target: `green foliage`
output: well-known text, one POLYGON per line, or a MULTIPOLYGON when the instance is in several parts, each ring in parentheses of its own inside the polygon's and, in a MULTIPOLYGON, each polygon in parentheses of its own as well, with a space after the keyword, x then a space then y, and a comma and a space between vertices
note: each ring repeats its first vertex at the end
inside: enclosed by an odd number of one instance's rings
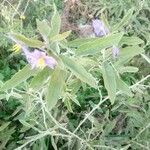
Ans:
POLYGON ((113 34, 103 38, 99 38, 93 41, 93 40, 81 45, 77 50, 76 53, 78 55, 87 55, 94 54, 99 52, 103 49, 107 48, 114 45, 118 45, 119 42, 123 35, 122 33, 116 33, 118 34, 113 34))
POLYGON ((51 30, 49 35, 49 39, 50 38, 58 34, 59 34, 61 26, 61 19, 56 7, 55 3, 53 7, 54 7, 54 13, 51 19, 51 30))
POLYGON ((61 96, 64 84, 65 76, 65 72, 59 68, 55 69, 55 70, 51 76, 51 79, 50 79, 48 87, 46 92, 47 92, 46 96, 47 106, 50 111, 55 105, 56 105, 59 98, 61 96))
POLYGON ((52 71, 48 68, 47 67, 45 68, 44 69, 37 73, 37 76, 36 74, 34 78, 33 78, 31 83, 30 86, 31 89, 37 90, 42 87, 43 84, 44 86, 44 82, 45 83, 47 78, 48 78, 52 71))
POLYGON ((10 36, 12 36, 17 40, 18 40, 31 47, 36 48, 40 48, 44 45, 43 44, 42 42, 37 40, 29 39, 22 35, 14 33, 11 33, 10 36))
POLYGON ((120 23, 115 26, 113 30, 117 30, 117 31, 121 29, 125 26, 129 24, 128 23, 133 15, 133 13, 134 9, 132 9, 134 8, 130 9, 120 22, 120 23))
POLYGON ((88 16, 96 14, 102 18, 112 32, 105 37, 80 38, 78 37, 74 39, 74 32, 69 31, 61 32, 62 22, 61 18, 60 11, 65 11, 63 7, 63 2, 59 0, 49 1, 45 0, 29 1, 19 1, 3 1, 0 6, 1 10, 0 19, 0 58, 0 138, 0 149, 31 149, 35 150, 40 149, 63 149, 67 149, 71 150, 78 149, 139 149, 150 149, 149 143, 150 139, 150 124, 149 77, 149 49, 150 45, 149 32, 149 13, 150 2, 147 0, 143 1, 137 0, 117 0, 113 1, 105 0, 87 0, 73 3, 74 1, 67 1, 64 5, 69 5, 69 14, 74 10, 72 8, 79 10, 74 13, 69 15, 69 22, 78 23, 84 21, 90 23, 88 16), (8 38, 8 34, 12 36, 23 45, 30 47, 31 51, 38 48, 57 60, 57 66, 53 69, 48 67, 32 69, 23 56, 11 52, 12 44, 8 38), (120 48, 120 53, 117 58, 113 58, 112 53, 112 47, 114 44, 120 48))
POLYGON ((117 90, 116 79, 115 72, 111 65, 107 62, 104 62, 102 65, 102 71, 104 82, 104 84, 108 92, 108 94, 110 98, 111 104, 115 104, 114 103, 116 96, 116 88, 117 90))
POLYGON ((86 83, 95 88, 97 88, 96 81, 92 75, 86 71, 84 67, 80 64, 77 64, 75 59, 73 58, 71 58, 71 59, 65 56, 63 56, 61 57, 67 68, 70 69, 73 74, 82 81, 86 83))
POLYGON ((12 80, 8 80, 4 85, 3 84, 0 90, 1 91, 3 91, 8 90, 15 87, 24 81, 26 81, 29 77, 33 76, 36 72, 35 70, 31 70, 31 66, 29 65, 26 66, 21 70, 16 73, 11 79, 12 80))

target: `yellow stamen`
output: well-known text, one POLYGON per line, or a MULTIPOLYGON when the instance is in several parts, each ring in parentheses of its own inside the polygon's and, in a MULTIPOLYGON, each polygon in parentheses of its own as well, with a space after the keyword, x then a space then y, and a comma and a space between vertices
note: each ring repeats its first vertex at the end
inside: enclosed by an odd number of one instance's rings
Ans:
POLYGON ((22 16, 21 14, 20 19, 25 20, 26 18, 23 14, 22 16))
POLYGON ((14 48, 12 49, 15 53, 20 52, 21 48, 22 47, 18 44, 16 44, 12 47, 14 48))
POLYGON ((42 68, 44 68, 46 65, 45 60, 42 56, 38 61, 37 67, 42 68))

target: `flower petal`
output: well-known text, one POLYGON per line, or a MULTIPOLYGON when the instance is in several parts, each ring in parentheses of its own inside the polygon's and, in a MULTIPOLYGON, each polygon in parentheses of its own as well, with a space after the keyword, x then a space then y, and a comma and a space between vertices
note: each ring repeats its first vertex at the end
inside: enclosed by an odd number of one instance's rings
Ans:
POLYGON ((47 66, 53 69, 54 69, 54 68, 57 64, 57 62, 53 57, 47 56, 46 55, 45 61, 47 66))
POLYGON ((112 49, 113 55, 114 58, 118 56, 120 51, 121 50, 117 47, 115 46, 114 45, 112 49))
POLYGON ((94 31, 97 37, 98 35, 99 37, 107 35, 109 32, 108 28, 105 26, 104 22, 98 19, 94 19, 92 22, 92 24, 94 31))

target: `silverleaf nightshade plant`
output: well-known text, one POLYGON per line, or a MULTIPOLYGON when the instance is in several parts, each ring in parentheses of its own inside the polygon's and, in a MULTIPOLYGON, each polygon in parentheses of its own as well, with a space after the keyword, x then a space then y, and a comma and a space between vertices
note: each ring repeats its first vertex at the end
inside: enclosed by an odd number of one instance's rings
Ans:
MULTIPOLYGON (((92 20, 92 25, 94 32, 97 38, 98 37, 102 37, 108 35, 110 32, 106 25, 105 25, 103 21, 97 18, 92 20)), ((119 54, 120 49, 116 46, 113 46, 112 49, 113 57, 116 58, 119 54)))
MULTIPOLYGON (((63 33, 59 32, 60 22, 59 14, 55 10, 55 14, 52 20, 51 26, 47 20, 37 21, 37 29, 40 33, 33 37, 40 37, 41 41, 27 38, 22 35, 13 34, 15 38, 13 41, 15 41, 14 51, 22 53, 26 58, 29 63, 24 67, 19 64, 14 65, 21 69, 0 87, 0 98, 6 112, 10 110, 10 120, 5 114, 0 125, 0 141, 5 149, 32 149, 50 149, 71 149, 78 147, 77 149, 105 149, 138 149, 141 144, 141 149, 148 146, 148 138, 145 142, 149 128, 148 111, 148 105, 144 106, 148 97, 145 87, 148 87, 147 82, 141 83, 147 78, 137 81, 136 75, 128 73, 139 69, 132 66, 128 66, 127 62, 141 51, 141 47, 137 46, 141 41, 134 37, 130 37, 123 36, 123 33, 112 34, 101 20, 93 20, 94 30, 91 25, 85 26, 93 33, 78 39, 73 39, 74 35, 70 38, 66 39, 71 31, 63 33), (13 103, 10 101, 11 106, 19 102, 20 104, 15 107, 14 112, 6 107, 4 99, 13 99, 13 103), (111 53, 116 57, 119 53, 118 43, 123 47, 119 57, 114 62, 110 56, 109 50, 113 50, 111 53), (122 80, 122 76, 127 81, 128 85, 122 80), (7 141, 3 137, 3 135, 8 135, 7 141), (13 138, 16 133, 21 136, 13 138), (140 132, 142 130, 142 137, 140 138, 140 132), (99 38, 93 38, 95 34, 99 38), (57 65, 56 69, 49 69, 54 67, 57 65), (75 46, 70 46, 72 42, 75 46), (139 140, 140 145, 136 145, 139 140), (102 52, 101 56, 95 54, 99 54, 102 52), (88 84, 88 87, 82 81, 88 84), (102 50, 107 51, 105 54, 102 50), (116 137, 118 141, 116 145, 116 137), (95 90, 89 87, 94 87, 95 90), (124 43, 126 47, 122 46, 124 43), (76 104, 80 106, 79 109, 76 104)), ((43 10, 38 5, 36 10, 40 10, 36 17, 39 18, 44 18, 49 15, 49 6, 46 4, 43 10), (41 14, 41 9, 45 12, 47 7, 48 11, 45 17, 41 14)), ((21 26, 24 30, 20 30, 26 35, 31 32, 26 32, 28 28, 21 26)), ((112 10, 108 6, 108 10, 111 16, 112 10)), ((26 21, 32 23, 30 17, 26 21)), ((112 30, 117 32, 118 28, 114 29, 115 25, 112 30)), ((15 17, 14 24, 18 18, 15 17)), ((40 4, 43 8, 44 0, 42 4, 40 4)), ((95 9, 95 4, 91 6, 95 9)), ((31 38, 32 34, 27 36, 31 38)))

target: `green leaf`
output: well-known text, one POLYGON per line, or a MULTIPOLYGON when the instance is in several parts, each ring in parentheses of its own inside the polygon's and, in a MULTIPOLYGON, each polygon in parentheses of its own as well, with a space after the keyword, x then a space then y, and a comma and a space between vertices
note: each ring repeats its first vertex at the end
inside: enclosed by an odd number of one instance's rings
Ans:
POLYGON ((10 35, 12 36, 17 40, 22 42, 27 45, 31 47, 40 48, 44 45, 44 43, 38 40, 35 40, 27 38, 23 35, 15 33, 11 33, 10 35))
POLYGON ((106 124, 106 126, 104 130, 104 133, 102 133, 106 136, 110 133, 111 133, 114 128, 116 124, 117 119, 116 121, 115 119, 106 124))
POLYGON ((133 14, 134 9, 133 8, 129 10, 123 18, 113 29, 114 31, 117 30, 117 31, 121 29, 128 24, 131 19, 131 18, 133 14))
POLYGON ((59 69, 60 68, 56 68, 51 77, 50 82, 49 80, 49 85, 47 89, 46 96, 47 106, 50 111, 55 105, 56 105, 58 100, 60 97, 62 93, 63 85, 64 87, 65 77, 65 73, 64 71, 59 69))
POLYGON ((135 56, 140 54, 145 51, 144 50, 144 49, 138 46, 131 46, 124 48, 120 50, 120 54, 117 61, 116 61, 115 65, 117 66, 118 65, 122 65, 126 63, 130 60, 135 56))
POLYGON ((56 7, 55 3, 54 6, 54 13, 51 20, 51 29, 50 33, 49 38, 53 38, 52 37, 59 34, 61 26, 61 19, 56 7))
POLYGON ((60 54, 60 47, 58 42, 54 42, 56 43, 50 43, 49 47, 50 45, 49 49, 50 49, 57 55, 58 54, 60 54), (56 53, 57 51, 57 54, 56 53))
POLYGON ((74 78, 71 82, 68 83, 68 86, 71 90, 72 95, 73 94, 78 93, 76 92, 80 89, 81 85, 82 87, 80 79, 78 79, 74 78))
POLYGON ((73 112, 70 100, 67 98, 66 98, 64 102, 69 112, 73 113, 73 112))
POLYGON ((94 124, 95 127, 99 129, 100 129, 104 128, 102 127, 103 125, 99 123, 100 122, 96 119, 98 118, 96 118, 91 115, 89 116, 88 117, 89 121, 93 124, 94 124))
POLYGON ((120 45, 126 44, 127 45, 138 45, 144 43, 144 41, 137 37, 131 36, 132 37, 123 36, 119 44, 120 45))
POLYGON ((25 120, 19 119, 20 123, 23 123, 21 124, 29 129, 32 128, 32 125, 26 122, 25 120))
POLYGON ((69 42, 68 45, 68 46, 73 47, 78 47, 88 42, 91 42, 96 40, 97 39, 99 38, 78 38, 80 39, 76 39, 74 40, 69 42))
POLYGON ((97 88, 97 86, 95 78, 89 73, 88 73, 82 65, 77 63, 77 61, 73 58, 69 58, 66 56, 61 56, 62 60, 68 69, 78 78, 82 81, 86 83, 95 88, 97 88))
POLYGON ((110 98, 111 104, 115 104, 114 103, 116 96, 116 91, 117 87, 116 82, 116 74, 114 70, 111 65, 107 62, 104 62, 102 65, 102 71, 104 82, 105 87, 107 90, 109 98, 110 98))
POLYGON ((141 54, 141 55, 150 65, 150 58, 144 54, 141 54))
POLYGON ((128 85, 123 81, 122 80, 121 78, 117 76, 116 80, 117 84, 117 88, 123 93, 125 93, 127 95, 132 97, 133 95, 128 85))
POLYGON ((138 71, 139 69, 136 67, 131 66, 127 66, 125 67, 119 67, 118 70, 120 74, 121 72, 121 74, 126 72, 130 72, 134 73, 138 71))
POLYGON ((95 60, 88 57, 80 57, 79 59, 78 57, 78 62, 85 67, 89 67, 87 68, 99 65, 99 63, 95 61, 95 60))
POLYGON ((79 106, 81 106, 78 100, 77 101, 77 97, 78 96, 67 93, 68 99, 70 99, 79 106))
POLYGON ((5 122, 7 123, 3 123, 0 127, 0 132, 4 130, 4 129, 8 127, 8 125, 12 122, 5 122))
POLYGON ((37 72, 37 70, 31 70, 31 69, 30 65, 26 65, 23 69, 19 71, 9 80, 3 84, 3 85, 0 89, 0 91, 3 91, 8 90, 15 87, 24 81, 25 81, 30 77, 36 74, 37 72))
POLYGON ((31 88, 35 90, 37 90, 41 88, 45 81, 52 72, 53 71, 49 69, 51 68, 46 67, 34 77, 31 82, 30 87, 31 88))
POLYGON ((56 42, 61 41, 65 39, 70 35, 71 31, 66 31, 68 32, 65 32, 61 34, 59 34, 55 36, 50 39, 52 42, 56 42))
POLYGON ((48 38, 48 37, 50 33, 51 29, 47 21, 46 20, 40 21, 38 19, 36 20, 37 24, 37 28, 42 36, 44 40, 45 39, 48 38))
POLYGON ((123 33, 115 33, 117 34, 113 34, 106 36, 108 37, 99 38, 93 41, 93 40, 90 42, 88 42, 82 45, 76 50, 76 54, 79 55, 91 55, 95 54, 99 52, 103 49, 110 47, 114 45, 118 45, 118 44, 121 39, 123 35, 123 33))

